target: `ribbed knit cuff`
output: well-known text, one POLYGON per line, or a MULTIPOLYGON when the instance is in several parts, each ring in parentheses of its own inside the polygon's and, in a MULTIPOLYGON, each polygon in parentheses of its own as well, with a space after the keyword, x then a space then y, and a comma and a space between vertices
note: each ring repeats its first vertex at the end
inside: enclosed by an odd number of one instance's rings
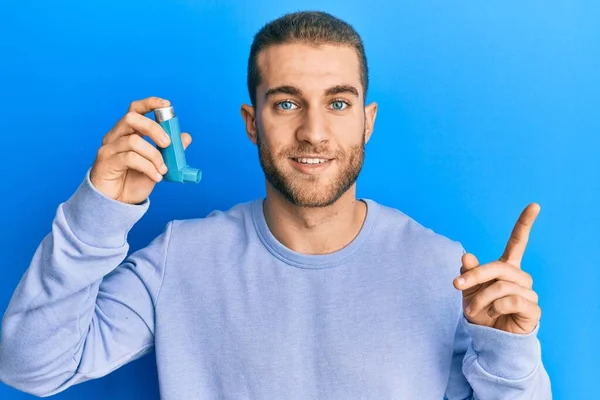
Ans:
POLYGON ((141 218, 149 208, 150 198, 145 199, 142 203, 136 205, 124 203, 110 198, 96 189, 90 181, 90 170, 88 170, 84 179, 78 188, 70 198, 61 205, 68 224, 76 237, 83 242, 91 246, 103 248, 117 248, 126 244, 128 232, 141 218))

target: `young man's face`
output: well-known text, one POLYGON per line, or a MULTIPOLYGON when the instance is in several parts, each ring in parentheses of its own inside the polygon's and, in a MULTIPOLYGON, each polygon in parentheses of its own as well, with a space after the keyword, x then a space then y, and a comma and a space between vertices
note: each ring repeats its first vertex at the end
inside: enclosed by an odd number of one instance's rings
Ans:
POLYGON ((365 108, 358 56, 354 49, 348 46, 323 45, 316 47, 300 44, 288 44, 268 47, 257 57, 262 80, 256 91, 256 110, 248 106, 243 107, 247 130, 252 141, 258 145, 260 162, 268 182, 294 205, 305 207, 322 207, 332 204, 355 183, 362 167, 364 156, 364 145, 370 138, 376 113, 376 103, 365 108))

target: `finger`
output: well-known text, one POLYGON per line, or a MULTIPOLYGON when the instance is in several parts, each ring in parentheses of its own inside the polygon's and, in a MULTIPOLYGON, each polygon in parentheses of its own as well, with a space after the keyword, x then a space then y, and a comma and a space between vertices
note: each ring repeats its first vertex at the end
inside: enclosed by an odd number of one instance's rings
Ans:
POLYGON ((163 177, 159 172, 151 161, 143 157, 139 154, 133 151, 129 151, 116 154, 116 155, 111 158, 114 168, 121 171, 128 169, 132 169, 140 172, 144 174, 153 181, 157 182, 161 181, 163 177))
POLYGON ((133 112, 128 112, 105 137, 105 144, 110 143, 124 136, 134 134, 147 136, 161 147, 166 147, 170 144, 170 140, 164 129, 155 121, 143 115, 133 112))
POLYGON ((538 295, 533 290, 525 288, 513 282, 505 281, 497 281, 476 294, 471 300, 465 312, 470 316, 476 316, 489 306, 496 300, 511 295, 515 295, 523 297, 534 303, 538 303, 538 295))
POLYGON ((460 272, 462 274, 469 270, 473 269, 478 266, 479 266, 479 262, 475 255, 467 252, 461 257, 462 265, 460 272))
POLYGON ((140 155, 153 163, 157 171, 164 175, 167 171, 167 169, 162 155, 158 149, 138 135, 129 135, 120 138, 117 140, 106 145, 100 157, 108 158, 113 156, 116 154, 132 151, 140 155))
POLYGON ((540 205, 537 203, 531 203, 524 209, 516 223, 503 253, 499 260, 510 264, 520 268, 521 263, 526 247, 531 229, 532 226, 541 209, 540 205))
POLYGON ((132 102, 129 107, 128 112, 134 112, 140 114, 145 114, 157 108, 167 107, 170 106, 170 101, 155 96, 151 96, 144 99, 138 100, 132 102))
POLYGON ((181 137, 184 150, 191 144, 192 140, 192 137, 187 133, 185 132, 181 134, 181 137))
MULTIPOLYGON (((479 266, 479 262, 475 255, 471 253, 464 253, 461 259, 462 261, 461 272, 461 276, 456 278, 454 284, 455 288, 460 289, 459 285, 462 274, 470 270, 472 270, 479 266)), ((462 291, 463 298, 467 298, 480 289, 480 285, 476 285, 468 289, 462 291)))
POLYGON ((492 262, 467 271, 454 279, 454 284, 457 289, 464 290, 468 289, 476 285, 485 283, 492 280, 503 280, 513 282, 526 288, 532 288, 533 282, 531 275, 524 271, 516 268, 506 263, 498 261, 492 262))
MULTIPOLYGON (((136 113, 142 115, 147 113, 157 108, 170 106, 170 101, 154 96, 135 101, 129 104, 128 113, 136 113)), ((119 136, 135 133, 135 130, 126 124, 121 123, 117 123, 104 138, 102 144, 104 145, 114 140, 119 136)))
POLYGON ((506 315, 517 314, 519 317, 530 320, 539 320, 541 316, 541 307, 537 304, 524 297, 516 295, 510 295, 505 297, 495 300, 490 307, 488 313, 492 318, 496 318, 502 315, 506 315))

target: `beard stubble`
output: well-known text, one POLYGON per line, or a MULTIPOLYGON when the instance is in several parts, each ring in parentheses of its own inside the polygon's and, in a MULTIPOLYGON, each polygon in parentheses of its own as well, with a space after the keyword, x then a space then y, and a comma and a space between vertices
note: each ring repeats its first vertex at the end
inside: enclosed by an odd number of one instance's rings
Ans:
POLYGON ((365 132, 363 131, 361 143, 351 146, 348 151, 338 150, 333 153, 325 147, 318 148, 304 143, 297 147, 284 149, 276 158, 267 146, 261 140, 261 133, 257 130, 257 144, 260 164, 267 180, 283 197, 296 206, 310 208, 331 206, 356 182, 364 163, 365 143, 365 132), (311 175, 292 170, 282 164, 289 163, 289 158, 304 154, 313 154, 328 158, 334 158, 338 168, 338 174, 329 182, 323 182, 323 178, 319 175, 311 175))

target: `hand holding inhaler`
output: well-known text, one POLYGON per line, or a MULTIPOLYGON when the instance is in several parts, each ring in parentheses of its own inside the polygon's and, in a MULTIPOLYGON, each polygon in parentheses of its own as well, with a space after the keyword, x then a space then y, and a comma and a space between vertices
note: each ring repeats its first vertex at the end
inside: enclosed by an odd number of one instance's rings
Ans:
POLYGON ((105 136, 90 172, 90 180, 93 186, 104 195, 118 201, 130 204, 138 204, 144 201, 152 191, 156 183, 162 180, 181 182, 198 182, 201 177, 201 171, 187 166, 183 152, 193 140, 188 133, 180 133, 178 121, 170 107, 170 102, 156 97, 150 97, 132 102, 127 113, 113 127, 105 136), (143 115, 154 110, 157 122, 143 115), (143 138, 147 137, 158 146, 156 147, 143 138))

